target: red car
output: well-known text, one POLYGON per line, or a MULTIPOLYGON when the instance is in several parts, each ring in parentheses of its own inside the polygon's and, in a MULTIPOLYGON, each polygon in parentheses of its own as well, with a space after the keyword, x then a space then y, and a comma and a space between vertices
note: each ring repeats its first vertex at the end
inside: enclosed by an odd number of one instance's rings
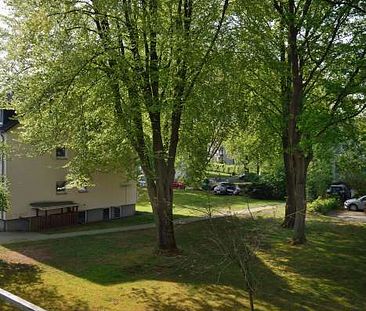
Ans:
POLYGON ((172 185, 172 189, 180 189, 184 190, 186 186, 185 185, 183 182, 177 181, 173 181, 172 185))

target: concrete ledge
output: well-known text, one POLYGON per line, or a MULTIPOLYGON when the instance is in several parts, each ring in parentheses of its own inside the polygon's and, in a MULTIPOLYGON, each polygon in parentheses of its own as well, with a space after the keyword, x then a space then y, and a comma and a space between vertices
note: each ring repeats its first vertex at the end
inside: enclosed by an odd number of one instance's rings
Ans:
POLYGON ((13 294, 2 289, 0 289, 0 299, 1 299, 15 306, 20 310, 25 311, 46 311, 46 310, 35 305, 13 294))

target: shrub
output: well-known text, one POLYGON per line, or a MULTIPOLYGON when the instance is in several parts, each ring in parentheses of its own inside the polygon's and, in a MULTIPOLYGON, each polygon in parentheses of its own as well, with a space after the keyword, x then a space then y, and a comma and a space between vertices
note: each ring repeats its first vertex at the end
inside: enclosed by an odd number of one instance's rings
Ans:
POLYGON ((261 181, 260 180, 260 178, 261 176, 255 173, 248 172, 243 174, 238 178, 242 181, 245 182, 249 182, 253 183, 261 181))
POLYGON ((330 198, 318 198, 309 204, 308 205, 308 211, 312 213, 314 213, 327 214, 329 211, 334 210, 340 207, 340 203, 338 198, 332 197, 328 197, 330 198))
POLYGON ((272 173, 259 176, 259 180, 251 184, 248 188, 248 193, 250 197, 260 199, 284 199, 286 194, 285 177, 283 172, 279 170, 279 171, 272 173))
POLYGON ((248 193, 250 197, 258 199, 271 199, 273 198, 272 191, 272 187, 268 184, 264 182, 258 181, 260 182, 255 182, 248 186, 248 193))

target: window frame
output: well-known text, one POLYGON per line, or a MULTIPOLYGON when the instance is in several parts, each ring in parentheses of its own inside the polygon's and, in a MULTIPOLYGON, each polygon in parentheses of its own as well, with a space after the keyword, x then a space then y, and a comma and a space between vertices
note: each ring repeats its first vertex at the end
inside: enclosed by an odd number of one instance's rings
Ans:
POLYGON ((56 159, 61 159, 59 160, 67 159, 68 157, 67 149, 64 147, 56 147, 55 153, 56 159), (58 155, 58 151, 61 150, 63 150, 63 155, 58 155))
POLYGON ((118 219, 122 217, 121 207, 119 206, 113 206, 111 209, 111 217, 112 215, 111 219, 118 219))

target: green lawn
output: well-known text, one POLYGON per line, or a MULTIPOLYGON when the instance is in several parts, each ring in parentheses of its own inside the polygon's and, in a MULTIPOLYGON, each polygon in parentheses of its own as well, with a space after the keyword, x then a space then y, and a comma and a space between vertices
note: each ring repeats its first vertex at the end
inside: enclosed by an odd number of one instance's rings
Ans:
MULTIPOLYGON (((51 311, 106 311, 155 310, 159 311, 214 310, 247 310, 248 302, 238 268, 232 265, 225 267, 219 264, 221 258, 210 240, 208 221, 176 227, 177 242, 183 251, 182 255, 175 257, 161 257, 154 255, 155 232, 150 230, 37 242, 8 245, 0 248, 0 287, 11 291, 51 311)), ((262 244, 257 256, 255 267, 258 284, 256 299, 257 311, 284 310, 317 310, 321 311, 356 310, 366 310, 365 292, 366 288, 366 225, 354 223, 347 223, 325 216, 311 217, 308 222, 308 243, 304 246, 293 246, 288 242, 292 232, 280 227, 281 219, 268 216, 257 219, 256 223, 263 233, 262 244)), ((250 223, 244 218, 245 228, 250 229, 250 223)), ((12 310, 4 305, 0 305, 0 310, 12 310)), ((218 226, 223 220, 216 220, 218 226)))
MULTIPOLYGON (((203 216, 207 215, 209 207, 215 214, 229 209, 236 210, 242 210, 248 207, 269 206, 283 206, 284 203, 280 201, 258 200, 249 198, 244 196, 218 196, 203 191, 187 190, 176 190, 174 193, 174 218, 182 218, 203 216)), ((93 223, 65 228, 53 229, 45 232, 51 234, 56 233, 88 230, 101 229, 124 226, 151 223, 154 221, 152 212, 146 189, 139 188, 138 201, 136 207, 137 212, 135 216, 104 222, 93 223)))

